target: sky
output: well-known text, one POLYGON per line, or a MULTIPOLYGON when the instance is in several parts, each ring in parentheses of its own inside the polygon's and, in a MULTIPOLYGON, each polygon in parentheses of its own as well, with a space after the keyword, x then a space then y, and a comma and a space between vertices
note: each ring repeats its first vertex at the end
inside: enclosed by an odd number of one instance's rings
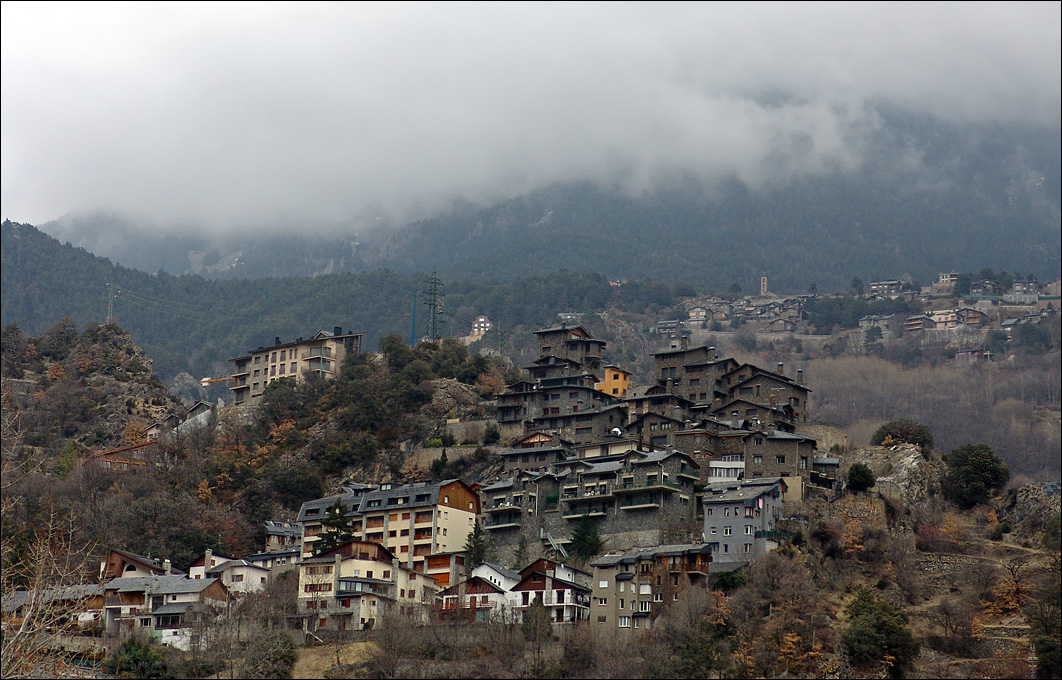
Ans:
POLYGON ((353 225, 381 217, 404 220, 425 216, 458 198, 490 202, 558 181, 588 178, 640 192, 680 173, 710 180, 736 175, 754 187, 785 173, 817 173, 860 167, 882 105, 960 123, 1060 125, 1060 3, 871 3, 609 3, 149 3, 2 2, 2 113, 0 218, 39 225, 74 211, 113 210, 159 228, 180 223, 219 227, 353 225))

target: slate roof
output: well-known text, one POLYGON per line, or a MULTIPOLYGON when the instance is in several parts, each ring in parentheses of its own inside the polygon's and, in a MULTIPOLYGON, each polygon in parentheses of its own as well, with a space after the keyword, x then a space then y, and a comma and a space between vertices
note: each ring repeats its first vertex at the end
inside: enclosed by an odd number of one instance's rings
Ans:
POLYGON ((216 578, 190 579, 183 575, 170 575, 166 576, 130 577, 117 578, 106 584, 105 590, 121 592, 140 592, 149 591, 153 594, 174 594, 197 593, 201 592, 216 581, 216 578))
POLYGON ((709 483, 706 487, 703 503, 707 503, 745 502, 752 500, 772 490, 775 485, 784 485, 784 480, 780 477, 773 477, 769 478, 759 478, 737 482, 721 482, 709 483))
POLYGON ((297 522, 305 522, 307 518, 307 511, 315 509, 319 511, 313 518, 325 517, 325 510, 339 500, 347 507, 349 512, 357 514, 373 510, 434 506, 438 501, 440 488, 448 484, 461 481, 455 478, 434 482, 417 482, 391 485, 386 489, 378 487, 356 488, 348 486, 349 492, 325 497, 305 502, 300 509, 297 522), (407 502, 400 505, 387 505, 388 499, 407 498, 407 502), (379 505, 370 507, 372 501, 380 501, 379 505), (417 501, 416 496, 426 496, 423 500, 417 501))
POLYGON ((489 567, 507 578, 518 581, 521 579, 521 575, 517 572, 504 567, 495 563, 484 562, 484 565, 489 567))
POLYGON ((695 544, 672 544, 649 547, 635 548, 622 553, 605 555, 591 562, 590 566, 606 567, 624 563, 633 564, 640 560, 649 559, 659 556, 677 556, 689 554, 707 553, 711 551, 708 543, 697 543, 695 544))

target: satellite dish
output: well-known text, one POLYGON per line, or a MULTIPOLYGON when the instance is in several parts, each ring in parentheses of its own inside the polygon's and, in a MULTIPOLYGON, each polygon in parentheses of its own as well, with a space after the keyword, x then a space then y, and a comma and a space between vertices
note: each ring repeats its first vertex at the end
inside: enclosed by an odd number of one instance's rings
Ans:
POLYGON ((614 436, 620 436, 622 435, 622 431, 619 427, 615 427, 611 430, 611 434, 614 436))

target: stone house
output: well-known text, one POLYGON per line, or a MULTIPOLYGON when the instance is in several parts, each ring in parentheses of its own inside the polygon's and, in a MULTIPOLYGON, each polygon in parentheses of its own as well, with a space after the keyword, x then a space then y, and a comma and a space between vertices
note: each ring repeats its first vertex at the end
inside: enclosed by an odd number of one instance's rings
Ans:
POLYGON ((689 588, 707 589, 711 560, 711 547, 706 543, 651 546, 609 553, 590 562, 593 571, 590 621, 595 629, 645 632, 652 629, 653 624, 666 607, 688 596, 689 588))
POLYGON ((631 451, 616 455, 566 460, 546 472, 524 471, 515 473, 480 489, 484 518, 483 526, 496 549, 507 554, 526 551, 530 554, 563 553, 574 530, 585 515, 591 518, 597 531, 613 548, 666 543, 661 539, 671 535, 688 535, 695 530, 697 507, 694 485, 700 481, 700 466, 691 456, 675 449, 649 452, 631 451))
POLYGON ((773 407, 782 407, 787 405, 792 408, 794 421, 806 421, 808 397, 811 390, 802 385, 802 371, 798 371, 797 381, 782 374, 782 363, 777 372, 771 372, 751 364, 741 364, 718 379, 722 390, 726 390, 727 398, 732 399, 738 397, 773 407))

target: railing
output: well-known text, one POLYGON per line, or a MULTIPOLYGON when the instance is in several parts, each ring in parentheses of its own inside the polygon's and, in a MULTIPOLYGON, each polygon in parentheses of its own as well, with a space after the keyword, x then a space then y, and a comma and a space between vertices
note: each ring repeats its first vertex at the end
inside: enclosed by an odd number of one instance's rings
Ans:
POLYGON ((625 482, 614 489, 614 493, 626 492, 652 488, 663 488, 677 490, 681 490, 681 485, 670 481, 648 480, 644 482, 625 482))
POLYGON ((659 507, 661 504, 660 498, 655 497, 639 497, 624 499, 620 501, 620 505, 621 509, 627 508, 650 507, 659 507))
POLYGON ((300 355, 300 359, 308 359, 323 358, 332 359, 332 354, 330 348, 313 348, 306 352, 304 352, 300 355))
POLYGON ((602 498, 612 495, 612 488, 609 484, 603 491, 597 488, 578 490, 566 490, 562 496, 562 500, 569 501, 577 499, 594 498, 602 498))

